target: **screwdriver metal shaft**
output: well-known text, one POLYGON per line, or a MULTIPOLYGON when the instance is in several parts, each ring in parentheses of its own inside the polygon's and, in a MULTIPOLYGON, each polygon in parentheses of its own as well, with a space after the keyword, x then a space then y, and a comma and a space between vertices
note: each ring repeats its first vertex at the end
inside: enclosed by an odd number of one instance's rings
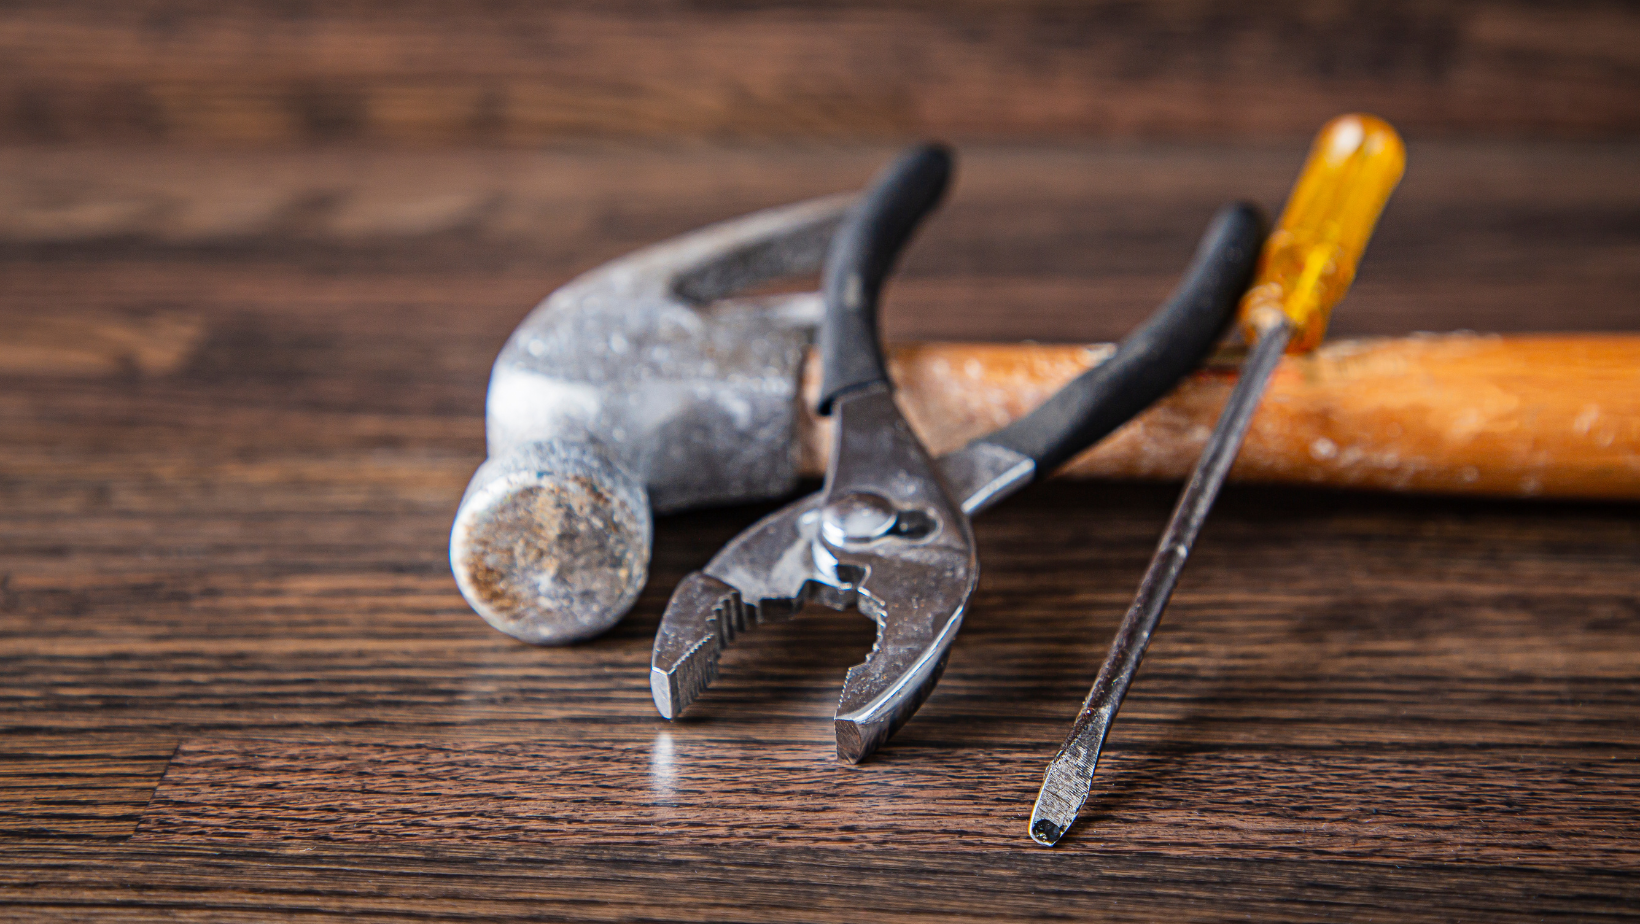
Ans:
POLYGON ((1030 832, 1036 843, 1052 847, 1073 823, 1091 791, 1092 779, 1105 738, 1188 558, 1195 541, 1239 451, 1258 403, 1289 342, 1293 328, 1284 314, 1270 312, 1258 340, 1242 364, 1241 374, 1176 506, 1107 657, 1065 743, 1050 764, 1032 814, 1030 832))

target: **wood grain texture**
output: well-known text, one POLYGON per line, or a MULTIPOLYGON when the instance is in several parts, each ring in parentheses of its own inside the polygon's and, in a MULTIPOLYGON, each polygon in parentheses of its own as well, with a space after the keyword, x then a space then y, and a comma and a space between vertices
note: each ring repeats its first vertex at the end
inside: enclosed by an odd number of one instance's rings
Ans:
POLYGON ((1594 920, 1626 917, 1634 905, 1630 875, 1521 869, 1502 874, 1452 865, 1345 864, 1307 859, 1188 861, 1146 856, 1061 857, 1023 848, 980 854, 807 849, 760 844, 715 843, 653 851, 629 851, 618 845, 560 848, 545 844, 516 844, 502 852, 439 847, 336 847, 318 843, 280 849, 245 845, 114 849, 117 865, 91 869, 59 845, 29 845, 0 857, 0 877, 29 883, 43 901, 18 911, 17 921, 42 921, 91 916, 162 920, 265 920, 269 906, 283 907, 302 920, 388 922, 408 919, 601 922, 639 919, 744 922, 858 920, 862 914, 887 922, 1029 920, 1043 917, 1118 921, 1347 920, 1362 914, 1411 921, 1538 921, 1547 916, 1594 920))
MULTIPOLYGON (((179 318, 194 339, 177 361, 27 361, 0 371, 0 911, 5 920, 1026 920, 1538 920, 1633 916, 1640 799, 1640 520, 1633 505, 1467 501, 1251 487, 1230 488, 1215 510, 1113 735, 1086 823, 1052 852, 1029 846, 1023 829, 1037 775, 1064 735, 1174 500, 1168 485, 1049 482, 989 512, 975 524, 984 575, 944 678, 927 704, 878 757, 854 769, 833 762, 829 716, 844 672, 871 644, 867 620, 829 612, 746 635, 688 722, 655 718, 643 669, 669 588, 767 507, 708 511, 660 520, 650 581, 631 617, 606 637, 571 649, 533 649, 492 632, 462 604, 445 560, 450 517, 484 446, 481 413, 489 362, 527 307, 576 272, 633 247, 739 211, 857 185, 886 153, 879 147, 816 151, 754 147, 719 151, 251 152, 14 148, 0 153, 0 328, 50 348, 65 330, 148 332, 179 318)), ((1240 193, 1274 204, 1303 151, 1295 147, 981 148, 969 155, 952 202, 909 256, 886 313, 899 337, 1094 340, 1116 337, 1164 295, 1215 205, 1240 193)), ((1632 146, 1453 144, 1424 145, 1337 322, 1351 332, 1639 328, 1632 146)))
POLYGON ((131 835, 178 743, 164 734, 117 734, 88 737, 55 733, 29 733, 10 730, 0 744, 0 838, 60 838, 117 840, 131 835))
MULTIPOLYGON (((423 376, 450 373, 462 383, 482 382, 493 351, 529 306, 574 274, 659 239, 752 210, 860 187, 895 148, 812 149, 772 146, 673 152, 621 148, 456 154, 335 149, 309 153, 28 147, 0 148, 0 246, 11 303, 59 312, 65 272, 86 273, 73 307, 100 322, 174 310, 180 298, 235 310, 207 336, 302 339, 305 350, 268 350, 238 377, 265 377, 279 367, 293 380, 352 382, 331 368, 341 348, 376 338, 382 349, 353 353, 350 364, 405 349, 422 349, 423 376), (459 314, 446 333, 471 344, 465 351, 439 350, 380 323, 375 312, 391 311, 416 324, 459 314), (326 279, 325 291, 275 292, 270 279, 285 271, 326 279), (333 311, 337 302, 360 308, 357 314, 333 311)), ((1306 139, 1290 145, 963 147, 950 201, 918 237, 889 289, 895 307, 883 319, 890 338, 1105 343, 1121 337, 1167 295, 1215 209, 1238 197, 1278 210, 1305 152, 1306 139)), ((1640 144, 1412 143, 1409 173, 1385 213, 1351 292, 1330 326, 1338 338, 1466 328, 1496 332, 1638 330, 1640 188, 1631 179, 1640 144)), ((376 407, 398 392, 376 389, 376 407)))
POLYGON ((1301 3, 1095 0, 991 0, 822 3, 802 0, 529 3, 511 0, 459 5, 358 0, 324 3, 29 0, 0 10, 0 138, 7 141, 150 140, 261 145, 362 140, 404 144, 536 144, 574 137, 863 140, 937 135, 965 141, 1018 139, 1304 137, 1340 111, 1366 109, 1389 119, 1414 138, 1434 136, 1633 137, 1640 124, 1640 16, 1631 5, 1597 1, 1470 0, 1301 3))
MULTIPOLYGON (((132 842, 142 844, 252 841, 550 843, 561 846, 620 843, 636 850, 660 849, 677 840, 873 848, 990 850, 1017 847, 1043 767, 1039 747, 915 747, 856 772, 829 759, 824 742, 752 743, 718 731, 633 729, 631 736, 603 734, 425 742, 231 740, 191 743, 180 749, 132 842), (1012 811, 969 795, 974 782, 1013 799, 1012 811), (723 768, 756 767, 755 773, 724 778, 723 768)), ((1213 859, 1225 857, 1276 859, 1296 855, 1398 862, 1452 862, 1534 866, 1564 864, 1632 872, 1640 853, 1631 832, 1640 820, 1640 780, 1590 756, 1528 750, 1461 755, 1407 741, 1393 753, 1370 756, 1293 750, 1287 753, 1118 754, 1102 766, 1110 781, 1149 776, 1152 784, 1104 793, 1089 809, 1082 841, 1096 840, 1101 851, 1213 859), (1591 799, 1590 788, 1611 798, 1591 799)), ((809 719, 823 730, 826 715, 809 719)))

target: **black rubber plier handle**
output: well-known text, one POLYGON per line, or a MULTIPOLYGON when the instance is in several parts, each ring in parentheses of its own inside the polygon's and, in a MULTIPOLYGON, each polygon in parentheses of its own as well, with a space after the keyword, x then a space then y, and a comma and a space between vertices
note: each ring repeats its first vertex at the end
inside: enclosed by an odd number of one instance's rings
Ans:
MULTIPOLYGON (((989 446, 1031 460, 1030 476, 1011 486, 1011 491, 1051 471, 1155 402, 1204 361, 1227 327, 1251 279, 1268 225, 1262 213, 1252 204, 1237 201, 1216 213, 1177 289, 1157 311, 1120 343, 1112 356, 1063 387, 1033 412, 958 451, 973 453, 989 446)), ((944 145, 926 144, 909 149, 879 175, 835 235, 821 277, 826 309, 820 337, 823 383, 818 408, 824 415, 839 395, 867 385, 889 384, 877 327, 879 293, 899 253, 920 221, 938 205, 953 172, 953 153, 944 145)))

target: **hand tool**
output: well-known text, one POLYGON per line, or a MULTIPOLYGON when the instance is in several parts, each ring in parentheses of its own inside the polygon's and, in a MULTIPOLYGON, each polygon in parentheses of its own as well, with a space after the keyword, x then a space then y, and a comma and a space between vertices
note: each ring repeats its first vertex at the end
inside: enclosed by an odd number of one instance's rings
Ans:
POLYGON ((735 299, 733 293, 818 268, 828 240, 854 199, 838 195, 770 210, 709 227, 603 265, 550 294, 513 332, 494 364, 486 404, 487 458, 470 480, 451 529, 450 560, 459 588, 477 613, 498 630, 533 644, 559 644, 590 638, 608 629, 628 611, 646 579, 652 533, 651 510, 665 512, 710 504, 755 501, 790 493, 798 478, 795 432, 801 364, 820 314, 820 299, 814 292, 735 299))
POLYGON ((1320 343, 1333 305, 1346 293, 1376 221, 1402 174, 1406 155, 1401 141, 1390 125, 1370 116, 1347 115, 1326 124, 1318 136, 1276 228, 1261 253, 1257 277, 1239 307, 1244 336, 1251 344, 1237 383, 1185 487, 1108 656, 1064 745, 1049 766, 1031 817, 1030 834, 1037 843, 1053 846, 1071 825, 1088 796, 1102 745, 1196 538, 1236 456, 1263 391, 1285 350, 1308 351, 1320 343))
MULTIPOLYGON (((460 588, 475 610, 500 631, 536 644, 564 643, 597 635, 623 617, 648 576, 652 509, 661 512, 766 499, 792 492, 800 475, 821 476, 830 453, 829 430, 804 407, 799 385, 821 302, 815 292, 741 299, 732 293, 761 282, 818 269, 826 243, 853 198, 842 195, 762 212, 685 235, 595 268, 552 294, 513 333, 494 364, 487 402, 488 461, 474 474, 451 529, 451 564, 460 588)), ((1640 416, 1632 411, 1640 338, 1536 338, 1454 335, 1333 343, 1312 355, 1285 359, 1230 478, 1291 483, 1522 496, 1640 498, 1640 416)), ((1027 413, 1050 393, 1115 351, 1109 343, 1086 346, 931 344, 891 350, 888 363, 912 429, 939 454, 1027 413)), ((1211 368, 1188 379, 1178 392, 1063 468, 1071 476, 1182 479, 1229 390, 1232 376, 1211 368)))
POLYGON ((740 633, 760 623, 789 619, 811 601, 839 610, 854 606, 878 624, 877 642, 865 662, 848 670, 834 720, 838 756, 855 763, 876 749, 921 705, 940 675, 979 574, 969 516, 1011 494, 1105 435, 1169 389, 1210 352, 1251 274, 1264 223, 1253 206, 1234 204, 1217 215, 1177 293, 1106 361, 1070 383, 1025 417, 934 462, 911 431, 893 400, 877 334, 877 296, 896 256, 918 222, 940 200, 950 172, 950 155, 940 147, 917 148, 888 167, 836 233, 822 274, 826 314, 820 337, 823 381, 817 407, 837 419, 837 435, 823 490, 788 505, 742 532, 706 565, 681 581, 666 607, 654 646, 650 683, 660 714, 674 720, 716 676, 719 652, 740 633))

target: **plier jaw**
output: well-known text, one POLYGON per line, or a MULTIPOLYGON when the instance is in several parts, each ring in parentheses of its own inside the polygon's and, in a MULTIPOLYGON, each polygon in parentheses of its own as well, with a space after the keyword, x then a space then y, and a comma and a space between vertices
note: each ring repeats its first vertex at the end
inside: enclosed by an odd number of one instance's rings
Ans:
POLYGON ((839 435, 818 512, 820 530, 812 549, 817 565, 850 583, 858 610, 877 621, 877 641, 866 661, 848 670, 835 719, 838 757, 850 762, 859 762, 888 738, 925 700, 938 679, 978 579, 978 564, 970 521, 937 474, 933 462, 900 413, 887 386, 876 383, 847 392, 833 400, 839 435))
POLYGON ((766 518, 725 547, 704 570, 687 576, 669 602, 652 659, 651 683, 657 706, 665 717, 674 718, 714 679, 719 652, 749 626, 791 617, 812 601, 840 610, 853 607, 877 622, 877 640, 866 661, 848 670, 835 717, 838 756, 852 764, 870 754, 916 711, 938 680, 979 573, 969 518, 950 494, 884 385, 869 385, 838 396, 834 404, 840 431, 823 491, 766 518))

